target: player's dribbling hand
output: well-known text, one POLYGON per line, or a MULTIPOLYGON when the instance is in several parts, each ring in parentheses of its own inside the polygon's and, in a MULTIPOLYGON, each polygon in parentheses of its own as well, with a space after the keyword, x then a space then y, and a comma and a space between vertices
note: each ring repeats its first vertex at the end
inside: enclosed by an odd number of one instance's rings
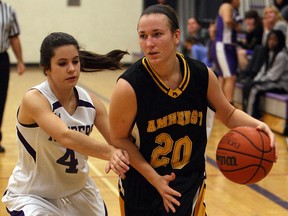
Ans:
POLYGON ((116 149, 112 156, 110 160, 107 164, 105 168, 105 172, 108 173, 111 169, 119 176, 124 179, 126 178, 125 174, 129 169, 129 156, 126 150, 116 149))
POLYGON ((160 179, 157 179, 157 185, 155 186, 158 191, 160 194, 163 200, 163 203, 166 211, 168 212, 171 210, 174 214, 176 211, 174 205, 179 206, 180 206, 180 202, 174 197, 181 197, 181 194, 177 191, 173 189, 169 186, 170 181, 173 181, 176 177, 175 173, 172 172, 170 175, 160 176, 160 179))
POLYGON ((275 162, 277 161, 278 155, 278 149, 277 144, 275 140, 275 136, 274 134, 268 126, 267 124, 263 123, 261 124, 260 124, 255 128, 258 130, 260 130, 267 134, 270 140, 270 147, 275 149, 275 162))

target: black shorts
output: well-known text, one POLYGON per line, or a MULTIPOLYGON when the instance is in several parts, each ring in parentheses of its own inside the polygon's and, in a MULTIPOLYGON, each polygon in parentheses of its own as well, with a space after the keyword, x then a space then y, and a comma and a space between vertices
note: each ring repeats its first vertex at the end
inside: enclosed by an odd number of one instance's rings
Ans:
POLYGON ((181 193, 181 197, 177 198, 181 204, 179 207, 175 205, 176 213, 171 212, 167 213, 164 207, 162 198, 156 189, 140 174, 135 170, 131 169, 127 175, 125 180, 121 179, 119 182, 120 198, 121 207, 123 210, 122 216, 171 216, 200 216, 205 215, 205 209, 204 196, 206 188, 205 183, 205 171, 196 171, 189 177, 182 177, 176 175, 176 179, 169 183, 171 187, 181 193), (200 211, 203 214, 199 214, 200 211), (195 206, 193 210, 193 206, 195 206))

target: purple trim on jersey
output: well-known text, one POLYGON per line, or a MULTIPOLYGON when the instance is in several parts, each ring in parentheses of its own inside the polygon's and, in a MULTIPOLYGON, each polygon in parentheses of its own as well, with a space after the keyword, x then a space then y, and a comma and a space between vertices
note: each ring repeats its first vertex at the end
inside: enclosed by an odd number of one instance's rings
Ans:
POLYGON ((31 124, 23 124, 19 122, 19 124, 25 127, 32 128, 34 128, 39 127, 37 123, 31 124))
POLYGON ((32 157, 36 163, 36 152, 31 146, 25 139, 21 133, 20 132, 18 128, 19 127, 16 127, 17 133, 17 135, 19 139, 24 146, 25 148, 32 157))
POLYGON ((103 199, 103 201, 105 212, 105 216, 108 216, 108 213, 106 205, 104 201, 103 199))
POLYGON ((24 212, 22 210, 20 211, 9 211, 8 207, 7 209, 6 207, 7 212, 12 216, 25 216, 24 212))
MULTIPOLYGON (((78 106, 83 106, 88 108, 92 108, 95 109, 95 107, 89 102, 81 100, 78 101, 78 106)), ((52 108, 53 106, 52 110, 53 112, 57 109, 63 106, 61 104, 58 100, 57 102, 53 103, 52 108)))
POLYGON ((217 25, 216 34, 216 41, 220 41, 226 44, 236 44, 237 40, 237 33, 235 29, 233 27, 232 29, 225 26, 223 20, 223 19, 219 14, 216 19, 216 27, 217 25))
POLYGON ((79 106, 83 106, 88 108, 92 108, 95 109, 95 107, 89 102, 81 100, 79 100, 78 105, 79 106))
POLYGON ((215 40, 218 41, 223 41, 223 33, 224 25, 222 17, 219 15, 217 17, 216 24, 217 22, 216 36, 215 40))
MULTIPOLYGON (((38 127, 38 124, 37 123, 29 124, 23 124, 19 122, 19 124, 25 127, 32 128, 38 127)), ((18 107, 17 111, 17 115, 16 115, 18 119, 19 109, 18 107)))
POLYGON ((53 103, 52 108, 53 106, 52 110, 53 112, 57 109, 61 107, 62 107, 62 106, 58 100, 57 102, 53 103))

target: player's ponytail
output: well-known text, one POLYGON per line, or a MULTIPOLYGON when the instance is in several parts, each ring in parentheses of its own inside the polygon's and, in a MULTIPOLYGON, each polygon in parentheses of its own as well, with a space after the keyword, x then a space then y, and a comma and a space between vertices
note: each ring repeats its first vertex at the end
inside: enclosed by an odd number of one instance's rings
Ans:
POLYGON ((126 51, 118 50, 113 50, 105 55, 102 55, 88 51, 84 51, 83 50, 79 51, 81 66, 81 71, 86 72, 90 72, 99 71, 104 69, 113 70, 121 69, 121 67, 120 62, 123 57, 126 54, 130 54, 126 51))

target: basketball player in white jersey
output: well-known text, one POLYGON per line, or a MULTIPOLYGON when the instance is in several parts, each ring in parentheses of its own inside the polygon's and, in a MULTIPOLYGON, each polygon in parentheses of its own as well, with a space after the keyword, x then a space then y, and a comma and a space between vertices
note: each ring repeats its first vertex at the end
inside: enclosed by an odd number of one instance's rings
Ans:
POLYGON ((216 52, 216 59, 219 69, 219 73, 218 78, 222 89, 227 99, 231 103, 233 103, 233 99, 234 91, 236 80, 236 74, 238 66, 237 47, 237 32, 240 25, 241 19, 237 11, 240 6, 240 0, 224 0, 220 7, 218 14, 216 18, 216 36, 215 40, 216 52))
POLYGON ((46 81, 30 89, 24 96, 17 113, 17 120, 16 125, 19 154, 18 161, 9 180, 8 186, 2 200, 10 215, 58 215, 68 216, 88 215, 103 216, 107 215, 105 204, 97 187, 89 176, 88 155, 109 161, 107 171, 111 168, 124 179, 129 163, 127 152, 113 147, 114 146, 102 143, 88 136, 91 132, 94 125, 109 144, 110 144, 110 129, 107 112, 104 105, 99 98, 89 94, 83 89, 76 85, 81 71, 88 71, 100 69, 119 69, 119 62, 126 52, 116 50, 104 55, 99 55, 79 50, 79 46, 76 40, 69 34, 58 32, 49 35, 45 38, 41 46, 40 64, 47 77, 46 81))

